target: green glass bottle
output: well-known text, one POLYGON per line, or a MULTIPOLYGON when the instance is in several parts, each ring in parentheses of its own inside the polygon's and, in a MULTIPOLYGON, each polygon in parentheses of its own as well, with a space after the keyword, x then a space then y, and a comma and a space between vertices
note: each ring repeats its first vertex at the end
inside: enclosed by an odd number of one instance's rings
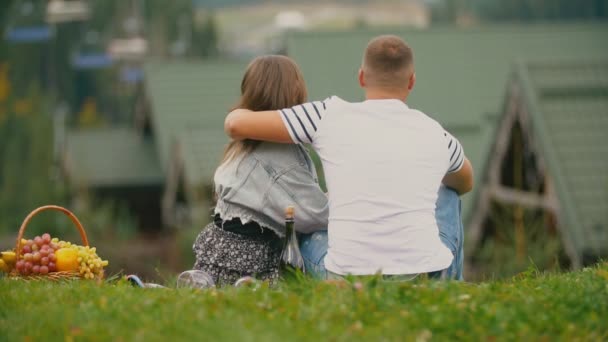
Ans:
POLYGON ((283 276, 296 273, 299 269, 303 274, 305 271, 304 261, 301 254, 298 243, 295 229, 294 228, 294 206, 288 206, 285 212, 285 226, 286 230, 284 243, 279 266, 281 275, 283 276))

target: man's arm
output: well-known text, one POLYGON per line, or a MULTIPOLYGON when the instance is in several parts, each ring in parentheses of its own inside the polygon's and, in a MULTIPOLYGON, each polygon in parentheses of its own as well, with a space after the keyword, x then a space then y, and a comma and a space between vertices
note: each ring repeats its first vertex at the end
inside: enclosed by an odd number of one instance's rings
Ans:
POLYGON ((305 103, 276 111, 264 111, 254 112, 244 109, 239 109, 235 110, 228 115, 225 121, 225 132, 234 139, 249 139, 282 143, 306 143, 313 144, 320 122, 327 111, 328 105, 327 100, 332 99, 329 98, 323 101, 316 101, 305 103))
POLYGON ((442 180, 443 184, 450 188, 454 190, 460 195, 470 192, 473 188, 473 169, 471 163, 465 156, 464 158, 463 165, 458 171, 446 174, 442 180))
POLYGON ((294 143, 282 119, 279 111, 267 111, 255 112, 244 109, 237 109, 228 114, 225 120, 224 127, 226 134, 236 140, 250 139, 257 140, 281 143, 294 143))
POLYGON ((444 185, 456 191, 460 196, 472 190, 473 186, 473 169, 471 163, 466 157, 463 149, 459 141, 449 133, 446 131, 444 133, 448 150, 449 164, 448 170, 442 181, 444 185))

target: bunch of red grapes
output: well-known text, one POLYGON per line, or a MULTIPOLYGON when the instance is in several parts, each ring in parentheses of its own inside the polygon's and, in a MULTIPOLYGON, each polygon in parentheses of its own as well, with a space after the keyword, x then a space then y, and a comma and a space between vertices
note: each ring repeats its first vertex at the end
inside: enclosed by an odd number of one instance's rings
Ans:
POLYGON ((33 239, 27 240, 22 240, 22 245, 20 253, 20 257, 15 266, 19 274, 24 275, 44 275, 56 271, 56 260, 55 251, 60 247, 51 241, 51 237, 47 232, 41 236, 37 236, 33 239))

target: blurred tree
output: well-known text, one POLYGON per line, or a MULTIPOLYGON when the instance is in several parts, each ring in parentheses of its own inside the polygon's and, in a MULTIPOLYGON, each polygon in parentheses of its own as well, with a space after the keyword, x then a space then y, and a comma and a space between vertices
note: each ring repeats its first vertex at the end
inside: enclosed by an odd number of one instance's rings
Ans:
POLYGON ((64 101, 72 107, 76 101, 75 94, 77 87, 75 80, 75 71, 71 64, 71 60, 75 45, 79 38, 81 33, 82 23, 74 22, 69 23, 63 23, 59 24, 54 27, 56 35, 50 44, 49 59, 49 63, 51 63, 50 80, 53 95, 59 100, 64 101))
POLYGON ((434 23, 456 23, 458 18, 459 14, 469 8, 468 0, 437 0, 435 1, 430 1, 429 5, 431 12, 431 18, 434 23))
MULTIPOLYGON (((51 177, 53 164, 52 123, 51 117, 47 113, 46 103, 36 87, 31 87, 26 97, 11 96, 7 101, 9 105, 5 118, 0 126, 0 233, 15 233, 19 225, 27 213, 38 206, 51 203, 61 205, 64 201, 63 190, 51 177)), ((41 219, 34 225, 50 227, 51 225, 48 220, 41 219)))
POLYGON ((8 99, 10 94, 11 88, 11 84, 9 80, 8 71, 9 67, 8 63, 4 62, 5 63, 0 63, 0 104, 1 104, 5 103, 8 99))
MULTIPOLYGON (((54 24, 51 29, 53 33, 48 41, 26 42, 12 42, 5 39, 0 40, 0 63, 7 61, 10 65, 11 90, 23 97, 33 82, 41 85, 52 98, 67 104, 72 114, 68 118, 68 123, 75 125, 78 121, 77 113, 81 111, 88 98, 94 98, 100 113, 106 114, 108 121, 116 123, 131 120, 124 114, 125 108, 116 108, 123 102, 116 86, 118 70, 107 67, 85 68, 75 66, 74 60, 80 56, 102 55, 106 52, 108 42, 113 38, 124 38, 135 31, 149 39, 149 54, 159 56, 207 57, 217 54, 218 33, 213 13, 199 15, 191 0, 175 0, 170 2, 161 0, 88 0, 91 16, 86 22, 67 22, 54 24)), ((45 19, 46 1, 38 0, 0 0, 0 28, 3 32, 14 27, 46 26, 45 19)))
MULTIPOLYGON (((0 32, 4 33, 7 26, 8 21, 9 17, 9 11, 13 4, 14 0, 4 0, 0 2, 0 32)), ((8 43, 6 39, 0 39, 0 61, 6 61, 8 56, 7 57, 8 47, 8 43)))
POLYGON ((84 128, 88 128, 100 126, 102 123, 102 121, 98 114, 97 109, 97 104, 95 99, 88 97, 84 102, 81 110, 78 115, 78 121, 79 127, 84 128))
POLYGON ((472 5, 480 17, 492 20, 520 20, 524 21, 545 20, 570 20, 593 19, 604 19, 608 18, 608 0, 580 0, 576 1, 566 0, 474 0, 472 5))
POLYGON ((218 51, 218 32, 214 12, 208 12, 200 25, 195 25, 194 30, 194 37, 192 45, 193 55, 201 57, 208 57, 215 56, 218 51))
POLYGON ((608 0, 581 0, 577 1, 565 0, 443 0, 430 2, 432 17, 433 22, 445 22, 456 23, 463 17, 471 14, 484 20, 495 21, 503 21, 568 20, 583 20, 604 19, 608 18, 608 0))
POLYGON ((117 23, 115 19, 117 11, 119 8, 120 4, 126 2, 123 0, 89 0, 88 2, 90 6, 91 16, 88 20, 88 25, 95 28, 100 29, 105 27, 111 30, 115 30, 119 29, 116 25, 117 23))
POLYGON ((115 87, 116 77, 110 57, 107 53, 108 44, 113 37, 117 36, 122 27, 119 22, 117 14, 125 1, 113 0, 89 0, 91 15, 87 21, 78 24, 80 28, 80 35, 73 40, 70 59, 74 61, 77 56, 84 60, 98 60, 94 63, 72 63, 71 67, 73 71, 75 88, 73 92, 72 112, 76 114, 71 118, 75 119, 71 123, 77 125, 83 122, 80 114, 90 108, 90 103, 95 103, 96 121, 107 119, 107 121, 123 121, 121 113, 117 113, 115 87))
POLYGON ((2 49, 1 58, 11 64, 10 77, 13 91, 21 96, 25 96, 34 81, 40 85, 48 87, 49 65, 45 59, 49 48, 49 33, 52 37, 52 31, 49 31, 44 19, 46 7, 46 2, 38 1, 15 0, 15 1, 2 2, 2 12, 0 22, 3 35, 1 43, 2 49))
POLYGON ((208 12, 201 17, 197 17, 197 11, 191 0, 176 0, 169 2, 161 0, 147 0, 145 4, 144 13, 146 24, 151 54, 159 56, 183 56, 206 57, 215 55, 217 51, 218 33, 215 18, 212 12, 208 12))

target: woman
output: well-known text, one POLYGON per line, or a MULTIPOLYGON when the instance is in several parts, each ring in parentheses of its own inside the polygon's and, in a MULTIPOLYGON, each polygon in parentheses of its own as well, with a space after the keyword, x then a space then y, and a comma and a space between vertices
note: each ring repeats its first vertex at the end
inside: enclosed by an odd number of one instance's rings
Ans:
MULTIPOLYGON (((194 268, 208 272, 218 285, 230 285, 243 276, 252 276, 258 279, 273 282, 278 278, 278 263, 285 234, 284 219, 285 208, 290 205, 295 206, 295 230, 302 233, 310 233, 327 227, 328 211, 327 198, 318 185, 315 169, 305 149, 299 145, 279 144, 248 140, 230 142, 225 151, 222 162, 216 171, 214 178, 217 200, 214 219, 198 236, 193 247, 196 257, 194 268)), ((253 60, 247 68, 241 84, 241 97, 237 107, 258 111, 288 108, 305 102, 307 98, 306 87, 300 70, 292 60, 283 56, 263 56, 253 60)))

